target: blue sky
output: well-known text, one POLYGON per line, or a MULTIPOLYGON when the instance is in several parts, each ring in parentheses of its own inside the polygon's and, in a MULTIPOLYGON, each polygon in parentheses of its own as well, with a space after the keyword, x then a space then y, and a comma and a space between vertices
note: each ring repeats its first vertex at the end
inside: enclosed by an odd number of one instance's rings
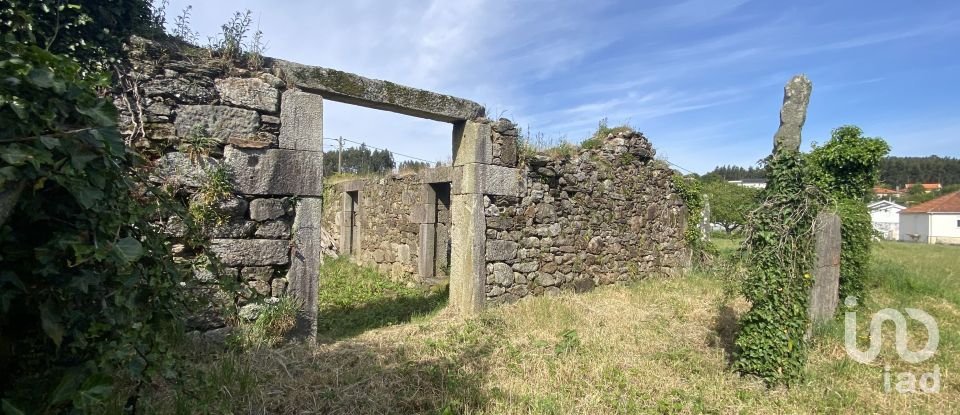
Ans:
MULTIPOLYGON (((191 24, 203 40, 216 33, 235 10, 251 9, 268 43, 267 55, 308 64, 323 66, 471 99, 485 105, 490 117, 504 116, 547 139, 578 142, 589 135, 602 117, 612 124, 629 123, 649 138, 661 156, 678 165, 703 174, 719 164, 751 165, 768 154, 777 125, 783 85, 793 74, 806 73, 815 86, 804 131, 804 147, 827 140, 831 129, 848 123, 860 126, 868 135, 886 138, 895 156, 960 155, 960 1, 707 1, 506 1, 460 0, 408 1, 172 0, 168 8, 168 22, 188 4, 193 6, 191 24)), ((340 136, 434 161, 450 158, 450 125, 325 101, 324 134, 329 137, 340 136)))

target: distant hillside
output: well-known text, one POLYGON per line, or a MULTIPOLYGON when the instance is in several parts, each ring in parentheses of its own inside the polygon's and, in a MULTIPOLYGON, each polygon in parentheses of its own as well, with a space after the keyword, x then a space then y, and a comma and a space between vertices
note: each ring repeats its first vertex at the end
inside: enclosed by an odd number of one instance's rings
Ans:
MULTIPOLYGON (((934 156, 920 157, 902 157, 892 156, 884 159, 881 163, 881 182, 890 187, 902 186, 913 183, 940 183, 944 185, 960 184, 960 158, 934 156)), ((726 180, 756 179, 765 178, 766 173, 763 168, 755 167, 746 168, 732 165, 717 166, 713 171, 704 175, 704 179, 717 177, 726 180)))
POLYGON ((764 169, 759 167, 750 167, 746 168, 732 165, 727 165, 725 166, 719 166, 702 177, 706 180, 714 178, 718 178, 729 181, 730 180, 758 179, 767 177, 764 169))
POLYGON ((950 157, 928 156, 926 157, 886 157, 881 164, 881 182, 892 187, 913 183, 940 183, 944 185, 960 184, 960 159, 950 157))

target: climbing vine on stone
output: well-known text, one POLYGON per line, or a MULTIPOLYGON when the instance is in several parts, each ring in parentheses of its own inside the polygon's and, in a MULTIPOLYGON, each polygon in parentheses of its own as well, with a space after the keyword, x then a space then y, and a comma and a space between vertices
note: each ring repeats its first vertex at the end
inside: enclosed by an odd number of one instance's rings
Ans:
POLYGON ((814 260, 814 221, 825 202, 825 198, 812 181, 810 171, 803 155, 796 151, 784 151, 773 156, 768 165, 769 178, 768 186, 762 193, 760 206, 750 214, 749 223, 744 244, 748 253, 748 276, 742 284, 742 292, 753 307, 740 319, 740 332, 736 340, 737 351, 735 367, 742 373, 755 375, 770 383, 792 383, 799 379, 806 361, 807 345, 804 338, 809 322, 807 307, 812 279, 810 274, 814 260))
POLYGON ((704 264, 709 257, 716 254, 717 250, 709 241, 699 225, 706 205, 702 183, 694 177, 686 177, 678 173, 673 176, 674 187, 687 209, 687 224, 684 236, 685 241, 692 252, 694 264, 704 264))
POLYGON ((866 204, 869 200, 871 189, 878 183, 880 174, 880 163, 890 150, 889 145, 881 139, 864 137, 861 129, 855 126, 842 126, 832 131, 831 140, 821 147, 816 146, 808 156, 814 179, 822 190, 829 194, 841 219, 841 238, 840 299, 850 296, 863 297, 866 283, 867 269, 874 232, 866 204))

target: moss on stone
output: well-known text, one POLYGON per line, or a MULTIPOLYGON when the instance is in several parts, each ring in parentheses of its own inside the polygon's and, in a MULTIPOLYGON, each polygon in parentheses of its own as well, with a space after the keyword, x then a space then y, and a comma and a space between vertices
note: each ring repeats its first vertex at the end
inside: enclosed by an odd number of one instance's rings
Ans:
POLYGON ((297 76, 302 78, 316 80, 319 84, 327 86, 331 90, 341 94, 359 97, 363 95, 365 88, 362 82, 359 78, 348 73, 336 70, 317 67, 302 67, 297 76))

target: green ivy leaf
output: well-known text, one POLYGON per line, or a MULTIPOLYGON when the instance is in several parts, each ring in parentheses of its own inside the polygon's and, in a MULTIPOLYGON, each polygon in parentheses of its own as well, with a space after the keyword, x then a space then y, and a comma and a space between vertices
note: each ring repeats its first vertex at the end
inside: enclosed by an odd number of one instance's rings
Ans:
POLYGON ((40 306, 42 328, 45 333, 54 341, 55 345, 59 348, 62 342, 63 336, 65 331, 60 321, 60 317, 52 311, 48 303, 40 306))
POLYGON ((2 409, 4 414, 9 415, 23 415, 26 413, 21 410, 15 406, 9 401, 6 399, 2 399, 0 402, 2 402, 2 409))
POLYGON ((85 115, 93 120, 94 123, 101 126, 111 126, 115 125, 116 121, 114 117, 101 102, 101 103, 95 106, 86 108, 80 107, 76 108, 78 113, 85 115))
POLYGON ((30 158, 30 154, 24 150, 22 146, 16 145, 12 145, 6 148, 5 148, 2 154, 0 154, 0 159, 2 159, 6 162, 12 165, 18 166, 24 164, 25 161, 30 158))
POLYGON ((97 204, 103 197, 103 192, 90 186, 77 186, 70 189, 70 191, 77 201, 82 206, 87 209, 91 208, 97 204))
POLYGON ((53 86, 54 82, 53 73, 49 69, 43 68, 34 68, 29 72, 27 76, 27 80, 32 84, 40 88, 49 88, 53 86))
POLYGON ((116 242, 113 249, 121 260, 125 263, 129 264, 139 259, 143 254, 143 248, 140 242, 132 237, 125 237, 116 242))
POLYGON ((79 170, 83 170, 88 163, 98 158, 100 156, 96 153, 85 149, 77 149, 80 151, 75 151, 70 154, 71 159, 71 163, 75 169, 79 170))
POLYGON ((82 377, 78 370, 70 370, 65 374, 56 388, 53 392, 51 398, 51 404, 56 405, 71 401, 82 382, 82 377))
POLYGON ((54 149, 60 145, 60 140, 57 138, 49 136, 41 136, 40 139, 41 143, 48 149, 54 149))

